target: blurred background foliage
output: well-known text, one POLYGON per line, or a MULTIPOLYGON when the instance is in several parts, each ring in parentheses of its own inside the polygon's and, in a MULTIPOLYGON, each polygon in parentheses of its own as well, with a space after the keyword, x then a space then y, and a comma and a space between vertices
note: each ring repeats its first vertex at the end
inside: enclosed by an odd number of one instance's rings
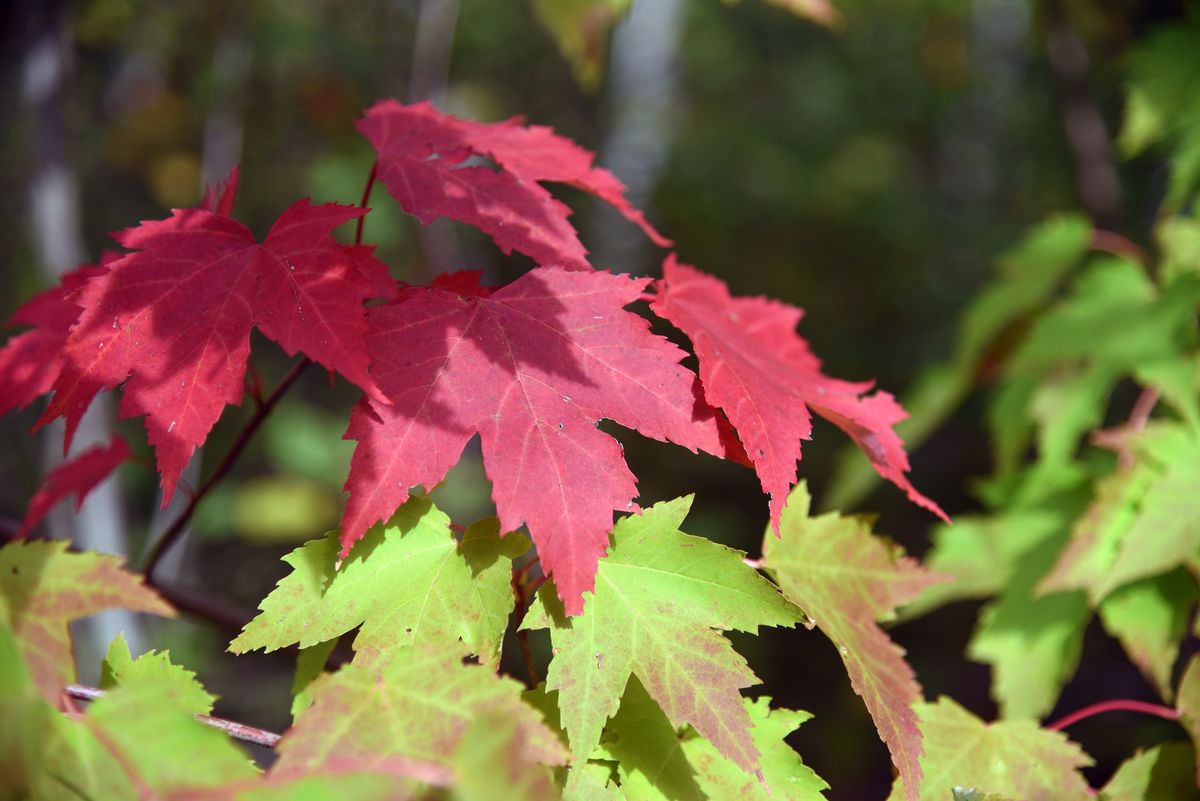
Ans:
MULTIPOLYGON (((1165 107, 1196 115, 1200 49, 1179 24, 1189 16, 1183 3, 1124 0, 900 0, 891 3, 691 0, 219 0, 167 3, 144 0, 39 1, 0 3, 6 122, 0 131, 1 318, 71 264, 52 263, 68 239, 87 261, 113 246, 105 234, 198 202, 204 185, 241 162, 242 184, 234 214, 259 234, 295 198, 358 203, 373 154, 352 123, 377 98, 430 99, 450 112, 486 121, 520 114, 596 150, 686 260, 726 279, 736 294, 770 294, 807 310, 801 329, 834 376, 877 379, 880 387, 913 398, 914 483, 953 515, 976 510, 971 481, 993 469, 980 394, 1004 326, 973 346, 956 339, 960 312, 997 271, 993 263, 1034 225, 1059 212, 1080 212, 1095 225, 1147 246, 1163 199, 1179 206, 1200 169, 1199 126, 1161 115, 1165 107), (1156 80, 1155 58, 1173 59, 1175 84, 1156 80), (1166 141, 1180 149, 1172 171, 1154 144, 1166 141), (952 379, 923 371, 934 362, 959 366, 952 379), (46 210, 47 187, 62 179, 66 194, 46 210), (1124 81, 1136 80, 1123 131, 1124 81), (62 91, 39 96, 37 82, 57 79, 62 91), (1136 57, 1151 39, 1167 44, 1136 57)), ((340 440, 355 393, 311 369, 270 419, 233 476, 204 504, 171 570, 180 587, 218 599, 232 618, 251 610, 284 572, 280 554, 336 525, 352 443, 340 440)), ((817 634, 774 633, 737 640, 779 705, 812 710, 818 718, 792 737, 800 753, 843 799, 883 797, 891 779, 887 757, 831 646, 817 634)), ((751 471, 620 433, 646 503, 696 491, 689 531, 754 551, 766 520, 766 504, 751 471)), ((292 655, 221 657, 229 632, 198 617, 154 625, 151 635, 223 697, 218 714, 277 729, 286 724, 292 655)), ((400 279, 418 282, 446 269, 483 269, 491 282, 507 280, 528 266, 461 226, 438 223, 423 230, 377 187, 364 235, 400 279)), ((879 515, 878 528, 918 554, 927 550, 932 520, 890 488, 865 482, 834 428, 819 423, 800 468, 819 500, 835 479, 837 505, 879 515)), ((896 630, 931 698, 947 692, 985 719, 994 716, 986 669, 962 656, 977 606, 959 604, 896 630)), ((55 430, 29 438, 38 408, 0 420, 0 514, 11 528, 58 449, 55 430)), ((563 190, 596 266, 653 276, 663 255, 613 212, 563 190)), ((1141 694, 1146 682, 1094 624, 1083 645, 1086 669, 1062 696, 1064 710, 1101 696, 1141 694)), ((161 521, 154 472, 136 464, 122 470, 116 490, 126 554, 136 561, 161 521)), ((434 495, 461 524, 490 513, 489 490, 474 449, 434 495)), ((1121 730, 1081 727, 1076 733, 1099 760, 1097 779, 1167 725, 1151 722, 1121 730)), ((207 475, 252 410, 247 403, 223 417, 188 480, 207 475)), ((271 388, 289 365, 275 345, 256 339, 253 355, 263 387, 271 388)), ((1126 415, 1135 393, 1117 391, 1109 415, 1126 415)), ((136 421, 108 422, 136 443, 145 441, 136 421)))

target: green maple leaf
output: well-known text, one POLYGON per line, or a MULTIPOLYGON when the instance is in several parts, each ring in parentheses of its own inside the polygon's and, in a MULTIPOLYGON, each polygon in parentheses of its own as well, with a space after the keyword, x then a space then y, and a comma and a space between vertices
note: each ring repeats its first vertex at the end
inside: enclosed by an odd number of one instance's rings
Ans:
POLYGON ((1163 744, 1138 753, 1122 763, 1099 794, 1099 801, 1152 801, 1156 799, 1169 799, 1173 801, 1197 801, 1200 797, 1200 791, 1196 784, 1194 750, 1186 743, 1176 742, 1163 744))
MULTIPOLYGON (((617 761, 621 792, 630 799, 673 801, 703 801, 707 797, 697 783, 692 766, 682 748, 678 732, 636 677, 630 677, 618 711, 606 725, 602 749, 605 757, 617 761)), ((735 774, 751 783, 758 783, 742 769, 730 763, 735 774)))
POLYGON ((107 664, 116 665, 123 676, 117 685, 87 708, 84 721, 137 784, 161 795, 190 788, 216 786, 224 783, 254 779, 260 774, 246 754, 224 733, 195 719, 197 712, 210 706, 211 698, 188 671, 175 667, 158 655, 148 655, 133 663, 123 640, 117 640, 110 650, 107 664))
POLYGON ((143 585, 141 577, 122 569, 119 558, 95 553, 70 553, 64 541, 11 542, 0 549, 0 618, 11 630, 35 683, 47 699, 56 702, 63 687, 76 679, 69 622, 113 607, 170 616, 174 615, 173 609, 152 590, 143 585))
POLYGON ((452 761, 456 778, 452 797, 458 801, 494 801, 498 799, 519 799, 523 801, 558 801, 561 797, 551 782, 549 770, 529 754, 514 721, 498 710, 492 710, 479 716, 471 725, 456 748, 452 761))
POLYGON ((215 698, 200 685, 193 672, 171 662, 169 652, 147 652, 136 659, 132 658, 125 636, 121 633, 111 644, 101 669, 101 687, 107 689, 123 686, 163 682, 172 685, 179 704, 195 715, 206 715, 211 712, 215 698))
POLYGON ((1133 663, 1152 681, 1164 699, 1172 699, 1171 674, 1179 652, 1180 643, 1187 633, 1189 620, 1200 596, 1195 579, 1185 569, 1178 569, 1166 574, 1134 582, 1116 590, 1101 602, 1098 612, 1105 629, 1120 642, 1133 663))
POLYGON ((1200 785, 1200 656, 1192 656, 1181 678, 1176 696, 1176 708, 1180 716, 1180 722, 1188 733, 1194 748, 1198 749, 1195 776, 1197 784, 1200 785))
POLYGON ((1095 603, 1123 584, 1167 571, 1189 560, 1200 547, 1200 456, 1200 437, 1189 428, 1172 422, 1154 423, 1141 432, 1127 431, 1118 445, 1134 462, 1097 482, 1094 502, 1074 526, 1071 539, 1054 568, 1040 586, 1040 590, 1084 589, 1095 603))
POLYGON ((918 793, 914 796, 906 792, 904 776, 898 779, 888 799, 895 801, 908 795, 923 801, 946 801, 957 789, 959 793, 972 792, 984 798, 994 795, 1032 801, 1081 801, 1092 798, 1088 784, 1079 771, 1093 762, 1078 746, 1059 733, 1045 730, 1028 721, 1003 721, 987 724, 944 696, 935 703, 921 703, 916 706, 924 739, 925 753, 921 759, 923 775, 918 793))
POLYGON ((444 764, 480 715, 495 713, 509 717, 533 759, 544 764, 562 764, 566 752, 554 733, 543 723, 537 711, 520 700, 521 685, 482 666, 462 663, 462 647, 418 645, 397 650, 389 660, 347 664, 335 673, 324 675, 312 683, 313 703, 300 714, 277 748, 279 758, 272 772, 279 778, 301 775, 331 762, 363 771, 375 771, 400 758, 444 764))
POLYGON ((547 688, 558 691, 561 719, 577 761, 588 758, 599 741, 606 720, 617 711, 630 676, 635 674, 675 727, 689 723, 747 773, 759 770, 759 755, 750 733, 751 723, 738 690, 758 682, 746 663, 716 629, 753 632, 762 625, 793 626, 801 614, 771 584, 742 562, 743 554, 707 540, 685 534, 679 528, 691 505, 690 496, 655 505, 641 514, 621 519, 614 529, 610 551, 599 563, 594 592, 581 615, 567 619, 551 585, 543 586, 520 628, 529 629, 550 628, 555 654, 548 669, 547 688))
POLYGON ((1051 710, 1062 687, 1078 666, 1085 627, 1092 616, 1082 592, 1066 592, 1042 595, 1035 594, 1035 588, 1062 549, 1066 531, 1048 530, 1046 536, 1020 555, 1008 583, 1000 597, 981 611, 978 625, 968 645, 967 654, 972 659, 992 666, 992 696, 1000 705, 1002 716, 1008 718, 1038 718, 1051 710))
POLYGON ((801 760, 800 756, 785 742, 785 738, 811 717, 809 713, 784 709, 771 709, 769 697, 764 696, 754 700, 745 699, 745 704, 753 723, 753 738, 762 755, 762 768, 766 786, 748 777, 702 738, 690 731, 684 738, 682 745, 685 754, 697 773, 697 780, 709 799, 751 799, 755 801, 772 801, 777 798, 786 801, 823 801, 827 784, 801 760))
POLYGON ((855 692, 861 696, 901 775, 914 787, 920 775, 921 737, 911 705, 922 698, 921 689, 900 650, 876 623, 895 618, 894 608, 918 597, 928 586, 945 579, 924 569, 898 548, 871 534, 870 527, 860 520, 829 514, 814 518, 808 517, 810 498, 803 482, 791 494, 781 520, 779 539, 768 529, 764 541, 764 568, 774 577, 789 599, 799 605, 838 649, 855 692))
POLYGON ((461 640, 488 664, 498 663, 501 641, 514 600, 510 585, 512 559, 529 549, 529 541, 516 533, 501 538, 494 518, 472 525, 458 542, 454 536, 448 518, 426 498, 414 498, 404 505, 386 526, 375 526, 354 548, 339 568, 337 532, 307 543, 284 558, 294 569, 260 604, 261 612, 229 646, 236 654, 259 648, 269 651, 296 643, 305 649, 362 626, 353 643, 356 653, 380 657, 403 645, 461 640))

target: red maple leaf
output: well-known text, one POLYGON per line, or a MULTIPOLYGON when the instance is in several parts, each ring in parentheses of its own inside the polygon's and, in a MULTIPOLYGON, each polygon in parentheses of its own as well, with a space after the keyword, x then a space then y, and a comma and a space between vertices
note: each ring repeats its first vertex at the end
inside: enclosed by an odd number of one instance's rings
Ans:
POLYGON ((28 405, 38 397, 50 391, 59 374, 62 364, 62 350, 70 328, 83 310, 68 298, 87 281, 106 272, 105 265, 116 258, 116 254, 108 253, 102 256, 101 265, 85 265, 61 276, 59 285, 36 295, 20 307, 6 323, 6 327, 26 325, 33 329, 11 337, 0 350, 0 415, 28 405))
POLYGON ((611 172, 594 166, 592 154, 544 126, 524 126, 519 117, 492 124, 472 122, 441 113, 427 102, 407 106, 390 99, 375 104, 358 123, 359 130, 371 141, 379 155, 378 176, 405 211, 427 224, 439 216, 471 224, 490 235, 503 252, 521 251, 542 265, 587 270, 586 251, 567 219, 571 211, 538 183, 548 181, 568 184, 606 201, 643 230, 659 246, 670 245, 624 197, 624 186, 611 172), (488 158, 496 167, 467 164, 471 157, 488 158))
POLYGON ((366 213, 364 209, 331 204, 312 206, 306 198, 283 212, 260 246, 246 227, 228 217, 201 209, 175 210, 167 220, 149 221, 114 236, 124 247, 137 250, 109 264, 108 272, 85 283, 71 299, 84 309, 65 343, 63 368, 54 386, 55 395, 39 423, 66 416, 68 445, 82 415, 98 391, 125 383, 120 409, 121 417, 145 415, 149 443, 155 448, 165 504, 170 500, 180 473, 228 404, 240 404, 250 344, 250 330, 255 326, 291 354, 299 352, 346 377, 376 399, 382 398, 367 373, 365 298, 393 295, 395 287, 384 265, 369 255, 369 249, 339 245, 329 231, 366 213))
POLYGON ((527 524, 547 574, 552 574, 570 615, 582 611, 582 592, 592 589, 597 561, 606 548, 615 510, 632 509, 637 485, 623 458, 620 444, 595 426, 604 417, 650 437, 725 456, 716 413, 699 399, 695 375, 678 363, 685 353, 650 331, 648 321, 622 308, 637 299, 650 280, 599 272, 578 272, 536 268, 511 284, 490 293, 462 273, 441 281, 442 287, 407 288, 393 304, 370 309, 372 374, 392 405, 378 408, 363 403, 353 412, 346 436, 358 442, 345 488, 351 493, 342 524, 343 554, 373 524, 390 516, 416 485, 435 486, 454 465, 471 436, 478 433, 503 531, 527 524))
POLYGON ((724 282, 676 261, 673 255, 667 257, 652 309, 689 336, 697 356, 706 400, 726 413, 770 498, 771 521, 776 531, 789 489, 796 482, 801 440, 812 438, 810 409, 843 429, 865 453, 881 476, 905 490, 910 500, 947 520, 939 506, 918 492, 907 479, 909 464, 900 439, 891 426, 908 416, 891 395, 881 391, 865 396, 872 383, 853 383, 830 378, 820 372, 821 363, 794 329, 804 312, 781 302, 761 297, 731 297, 724 282))
POLYGON ((57 503, 71 493, 75 494, 77 512, 81 507, 84 500, 91 491, 130 456, 128 443, 121 436, 114 436, 108 446, 97 446, 86 451, 50 471, 31 500, 27 511, 16 537, 23 538, 40 522, 57 503))

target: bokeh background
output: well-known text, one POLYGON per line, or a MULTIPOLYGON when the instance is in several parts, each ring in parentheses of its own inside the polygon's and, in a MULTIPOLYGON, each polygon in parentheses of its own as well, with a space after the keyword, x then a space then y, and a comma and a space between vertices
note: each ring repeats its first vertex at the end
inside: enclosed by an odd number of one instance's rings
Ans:
MULTIPOLYGON (((726 279, 736 294, 767 294, 805 308, 801 330, 835 377, 866 379, 902 396, 926 366, 949 358, 960 308, 991 275, 994 257, 1054 212, 1083 211, 1104 227, 1145 242, 1163 189, 1164 168, 1151 157, 1119 161, 1108 144, 1120 124, 1122 71, 1130 49, 1157 26, 1185 15, 1184 3, 1125 0, 899 0, 887 3, 842 0, 828 25, 764 0, 637 0, 624 18, 618 2, 531 0, 217 0, 163 3, 144 0, 0 2, 0 88, 5 116, 0 131, 0 319, 59 274, 114 247, 106 234, 199 202, 204 185, 243 165, 235 215, 261 235, 279 212, 299 197, 356 204, 374 157, 353 119, 378 98, 427 99, 458 115, 489 121, 520 114, 594 149, 685 260, 726 279)), ((221 698, 218 714, 277 730, 286 726, 293 653, 231 657, 221 652, 236 626, 285 572, 280 555, 337 524, 351 444, 340 440, 355 391, 311 369, 271 418, 229 480, 207 501, 164 570, 181 603, 208 611, 169 622, 109 615, 78 629, 82 677, 93 681, 107 640, 123 629, 136 650, 166 647, 221 698)), ((816 713, 791 741, 840 799, 883 798, 891 781, 890 763, 830 644, 817 632, 772 632, 736 639, 776 703, 816 713)), ((647 503, 695 491, 689 530, 758 554, 768 510, 751 471, 640 439, 616 427, 647 503)), ((529 264, 503 255, 475 232, 449 222, 422 229, 377 186, 364 236, 399 277, 416 283, 446 269, 483 269, 492 283, 511 279, 529 264)), ((45 532, 139 559, 149 540, 169 522, 148 463, 126 466, 78 515, 62 508, 45 532)), ((965 602, 895 629, 931 699, 946 692, 986 719, 994 716, 986 669, 962 656, 978 605, 965 602)), ((990 470, 978 391, 912 454, 914 484, 953 514, 972 510, 971 479, 990 470)), ((29 433, 39 408, 0 419, 0 527, 11 534, 42 474, 61 457, 61 428, 29 433)), ((596 266, 654 276, 664 255, 609 209, 563 189, 596 266)), ((1154 696, 1114 643, 1094 626, 1059 712, 1105 698, 1154 696)), ((1100 762, 1090 775, 1097 784, 1135 747, 1177 735, 1168 723, 1084 723, 1071 731, 1100 762)), ((878 529, 920 555, 934 521, 890 486, 878 486, 849 509, 878 515, 878 529)), ((489 489, 474 448, 434 496, 460 523, 490 514, 489 489)), ((846 441, 835 428, 818 423, 800 469, 820 503, 846 441)), ((231 407, 184 478, 197 487, 252 411, 231 407)), ((118 421, 109 402, 97 404, 84 426, 80 449, 119 430, 149 456, 138 421, 118 421)), ((291 364, 275 345, 256 337, 253 358, 264 386, 271 387, 291 364)))

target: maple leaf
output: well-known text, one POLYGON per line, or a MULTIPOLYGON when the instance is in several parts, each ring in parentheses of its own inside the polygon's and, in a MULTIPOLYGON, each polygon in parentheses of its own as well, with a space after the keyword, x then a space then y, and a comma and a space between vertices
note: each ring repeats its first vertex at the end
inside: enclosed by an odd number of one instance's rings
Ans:
POLYGON ((86 451, 50 471, 31 500, 16 537, 23 538, 47 515, 54 505, 73 492, 76 498, 76 512, 80 509, 87 495, 130 456, 129 444, 121 437, 114 435, 108 446, 97 446, 86 451))
POLYGON ((149 651, 134 659, 122 632, 111 642, 106 656, 101 665, 101 688, 108 689, 154 682, 169 684, 173 689, 173 697, 180 707, 193 715, 206 715, 212 712, 215 697, 205 691, 196 678, 195 673, 171 662, 169 652, 149 651))
POLYGON ((170 617, 175 613, 155 592, 143 585, 141 577, 121 569, 119 558, 93 553, 70 553, 64 541, 11 542, 0 550, 0 615, 13 632, 22 655, 43 695, 56 702, 63 687, 75 680, 75 670, 69 622, 111 608, 118 608, 151 613, 170 617))
POLYGON ((1028 801, 1084 801, 1094 796, 1078 769, 1092 765, 1092 760, 1074 743, 1058 732, 1047 731, 1028 721, 1002 721, 989 724, 982 721, 950 699, 942 696, 936 703, 918 703, 916 707, 925 744, 925 754, 920 758, 923 776, 918 794, 901 775, 888 799, 914 798, 924 801, 945 801, 952 791, 965 795, 969 789, 977 797, 993 794, 1028 801))
POLYGON ((777 531, 787 492, 796 480, 801 440, 811 438, 811 409, 843 430, 864 451, 879 474, 905 491, 910 500, 949 521, 935 503, 918 493, 905 476, 910 467, 902 443, 892 426, 907 416, 891 395, 885 392, 863 395, 872 385, 831 379, 820 372, 820 362, 795 330, 803 311, 783 303, 760 297, 731 297, 724 282, 676 261, 672 254, 666 258, 652 309, 690 337, 697 357, 706 400, 726 413, 770 498, 771 521, 777 531))
POLYGON ((1188 733, 1194 747, 1197 751, 1195 770, 1196 785, 1200 786, 1200 656, 1193 656, 1189 661, 1180 680, 1176 696, 1176 706, 1180 722, 1188 733))
POLYGON ((71 326, 83 310, 70 300, 71 295, 89 280, 105 273, 107 269, 104 265, 117 258, 116 254, 105 253, 99 265, 85 265, 62 275, 58 285, 35 296, 18 308, 4 326, 31 326, 32 330, 11 337, 0 350, 0 415, 27 406, 38 397, 50 391, 62 368, 62 350, 71 326))
POLYGON ((920 775, 921 738, 912 704, 922 699, 921 689, 900 648, 892 642, 875 621, 894 619, 894 608, 916 598, 928 587, 947 578, 925 570, 899 549, 872 535, 869 525, 859 520, 831 514, 808 518, 810 498, 803 482, 790 494, 777 537, 768 529, 765 536, 763 566, 791 601, 798 605, 838 648, 855 692, 861 696, 902 777, 911 791, 908 799, 914 801, 920 775))
POLYGON ((565 762, 565 751, 555 735, 542 722, 536 710, 520 701, 521 685, 482 666, 463 663, 461 648, 417 646, 396 650, 390 661, 367 666, 352 663, 313 682, 313 704, 300 714, 277 748, 279 758, 272 773, 280 778, 317 768, 332 758, 354 764, 363 770, 372 770, 398 756, 445 765, 475 721, 484 715, 501 714, 511 721, 531 760, 554 766, 565 762))
POLYGON ((126 679, 88 706, 83 722, 99 739, 140 789, 154 791, 139 797, 167 797, 173 792, 256 778, 259 774, 252 761, 226 734, 195 719, 195 715, 209 703, 210 698, 191 673, 151 656, 133 662, 123 641, 119 641, 109 655, 109 664, 120 663, 126 671, 126 679))
POLYGON ((299 352, 346 377, 376 399, 381 399, 367 371, 365 298, 390 295, 394 287, 384 266, 361 248, 340 246, 329 233, 333 228, 366 213, 365 209, 330 204, 314 206, 305 198, 282 213, 260 246, 246 227, 228 217, 197 209, 175 210, 169 220, 149 221, 115 235, 120 244, 135 251, 109 264, 107 272, 86 282, 71 298, 84 309, 66 341, 63 368, 54 385, 55 394, 39 424, 64 415, 69 443, 82 415, 98 391, 126 382, 120 407, 121 417, 145 415, 149 443, 155 448, 166 505, 173 494, 178 476, 227 405, 240 403, 250 346, 250 330, 255 326, 291 354, 299 352))
POLYGON ((1200 503, 1195 488, 1200 480, 1200 437, 1188 427, 1173 423, 1154 423, 1142 431, 1121 431, 1111 442, 1132 458, 1132 463, 1120 468, 1097 482, 1094 501, 1074 525, 1070 539, 1053 568, 1037 588, 1042 592, 1083 589, 1096 604, 1115 589, 1131 581, 1165 572, 1191 558, 1200 546, 1200 503))
POLYGON ((611 172, 594 166, 592 154, 543 126, 524 126, 519 118, 489 124, 473 122, 440 113, 427 101, 408 106, 389 99, 375 104, 356 125, 378 151, 378 176, 404 210, 427 224, 439 216, 471 224, 489 235, 506 254, 516 249, 544 265, 588 270, 587 253, 567 219, 571 210, 551 195, 539 182, 563 182, 606 201, 639 227, 659 246, 670 245, 624 197, 624 187, 611 172), (465 163, 472 157, 489 158, 499 169, 465 163))
POLYGON ((360 627, 354 642, 355 653, 374 660, 412 643, 462 642, 489 665, 498 664, 501 642, 515 600, 510 586, 512 559, 528 550, 529 542, 518 534, 500 538, 496 519, 483 520, 467 529, 459 543, 452 534, 449 518, 425 498, 413 498, 385 525, 374 528, 335 569, 339 545, 336 532, 305 544, 283 559, 294 568, 259 606, 262 611, 229 646, 236 654, 259 648, 269 651, 296 643, 305 649, 360 627))
MULTIPOLYGON (((490 294, 481 288, 468 295, 435 287, 404 289, 395 303, 370 310, 372 375, 391 402, 387 407, 361 404, 353 411, 346 436, 358 441, 345 487, 351 493, 342 522, 343 554, 375 522, 388 518, 418 484, 432 489, 453 466, 472 435, 480 434, 484 465, 493 483, 493 496, 503 531, 513 531, 526 522, 546 573, 552 576, 570 615, 582 610, 582 593, 592 587, 597 560, 605 548, 614 510, 632 510, 637 483, 623 459, 621 444, 595 426, 604 417, 653 438, 720 455, 726 452, 715 412, 698 397, 695 375, 678 363, 685 353, 651 331, 647 320, 622 308, 637 299, 649 280, 600 272, 575 272, 538 268, 490 294)), ((454 278, 457 287, 471 288, 463 278, 454 278)))
POLYGON ((452 758, 455 776, 453 798, 457 801, 495 801, 499 799, 520 799, 524 801, 560 801, 561 795, 555 791, 547 768, 536 761, 526 747, 517 724, 500 710, 490 710, 476 718, 461 739, 452 758))
POLYGON ((1139 752, 1122 763, 1100 792, 1099 797, 1102 801, 1145 801, 1149 799, 1170 799, 1174 801, 1197 801, 1200 797, 1195 778, 1195 759, 1192 748, 1185 742, 1169 742, 1139 752))
POLYGON ((551 588, 543 586, 520 627, 526 629, 550 628, 555 653, 548 670, 546 688, 558 691, 561 719, 576 759, 586 759, 599 741, 606 720, 616 712, 630 676, 635 674, 675 727, 689 723, 737 766, 751 774, 759 769, 759 754, 750 732, 751 723, 738 691, 758 681, 745 662, 716 629, 754 632, 761 626, 793 626, 801 614, 768 581, 742 562, 742 553, 678 530, 691 505, 690 496, 665 503, 618 521, 612 535, 613 545, 598 567, 594 592, 581 615, 567 619, 551 588))
MULTIPOLYGON (((707 797, 699 786, 693 768, 683 750, 676 728, 634 675, 629 679, 617 712, 605 726, 600 756, 617 762, 621 793, 629 798, 671 799, 675 801, 702 801, 707 797)), ((734 772, 749 783, 756 784, 757 780, 739 767, 730 763, 734 772)))
POLYGON ((1120 642, 1131 660, 1153 684, 1163 698, 1169 701, 1172 697, 1171 677, 1181 644, 1187 632, 1192 613, 1200 596, 1195 579, 1181 568, 1165 574, 1126 585, 1113 592, 1102 601, 1097 611, 1106 631, 1120 642))
POLYGON ((753 780, 715 750, 709 742, 689 731, 682 740, 682 748, 692 766, 696 769, 697 780, 709 799, 751 799, 755 801, 773 801, 781 798, 785 801, 823 801, 827 784, 801 760, 800 756, 785 742, 785 738, 812 716, 806 712, 770 708, 770 697, 762 696, 753 700, 745 698, 744 703, 753 723, 752 736, 762 755, 762 770, 766 785, 753 780))

